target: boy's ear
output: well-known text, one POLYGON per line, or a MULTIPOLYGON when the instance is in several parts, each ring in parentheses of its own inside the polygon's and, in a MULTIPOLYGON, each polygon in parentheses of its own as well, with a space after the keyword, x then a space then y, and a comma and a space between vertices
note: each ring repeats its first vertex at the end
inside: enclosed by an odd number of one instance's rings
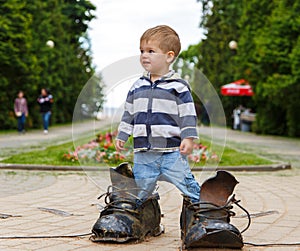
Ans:
POLYGON ((172 63, 174 61, 175 57, 175 52, 174 51, 170 51, 168 52, 167 53, 167 61, 168 63, 172 63))

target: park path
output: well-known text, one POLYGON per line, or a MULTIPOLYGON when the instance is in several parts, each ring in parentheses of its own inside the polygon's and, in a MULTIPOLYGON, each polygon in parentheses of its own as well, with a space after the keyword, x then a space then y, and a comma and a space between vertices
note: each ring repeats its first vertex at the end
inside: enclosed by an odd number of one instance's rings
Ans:
MULTIPOLYGON (((37 182, 43 182, 43 177, 38 173, 20 171, 13 175, 0 173, 1 187, 10 190, 18 190, 15 194, 5 193, 0 196, 1 214, 7 214, 12 216, 5 219, 0 219, 0 250, 8 251, 19 250, 35 250, 39 251, 54 250, 105 250, 110 251, 114 250, 131 251, 172 251, 180 250, 181 243, 180 238, 179 219, 181 208, 182 198, 177 189, 165 189, 161 186, 159 190, 161 196, 160 203, 163 215, 162 222, 166 228, 165 233, 158 237, 151 237, 140 243, 116 244, 91 243, 88 236, 72 238, 45 238, 52 236, 67 235, 88 234, 99 215, 98 203, 104 204, 96 199, 106 186, 108 182, 109 173, 105 172, 98 180, 100 187, 91 182, 90 176, 74 174, 54 176, 51 184, 42 188, 29 191, 22 190, 23 186, 19 183, 5 182, 11 179, 15 181, 23 180, 25 176, 30 176, 32 181, 27 184, 31 185, 35 177, 37 182), (43 208, 62 210, 65 214, 56 214, 41 210, 43 208), (40 238, 25 239, 17 237, 34 237, 36 236, 45 236, 40 238)), ((242 235, 245 243, 266 244, 279 243, 286 244, 299 242, 300 230, 300 195, 298 191, 300 184, 300 174, 289 170, 276 172, 266 173, 249 173, 237 172, 233 173, 239 182, 235 190, 236 198, 241 199, 241 203, 253 215, 251 227, 242 235)), ((288 246, 266 246, 256 247, 246 244, 242 251, 300 251, 300 245, 288 246)), ((235 207, 236 215, 231 222, 241 230, 248 224, 244 212, 235 207)), ((195 172, 196 179, 203 181, 199 176, 201 172, 195 172)), ((202 250, 217 251, 217 249, 192 249, 201 251, 202 250)), ((45 182, 49 182, 49 176, 45 176, 45 182)), ((227 251, 230 249, 221 249, 227 251)))
MULTIPOLYGON (((179 219, 182 198, 177 190, 165 184, 160 185, 159 192, 161 196, 160 204, 164 215, 162 221, 166 228, 166 233, 156 238, 150 238, 141 243, 117 244, 109 244, 93 243, 89 241, 88 236, 72 238, 53 238, 29 239, 12 237, 23 237, 69 235, 90 233, 92 226, 98 217, 99 213, 97 197, 104 192, 109 182, 109 172, 96 173, 92 172, 73 173, 68 172, 63 175, 53 172, 47 172, 8 170, 1 170, 0 175, 0 216, 8 215, 8 218, 0 218, 0 250, 8 251, 13 250, 119 250, 135 251, 146 250, 180 250, 180 242, 179 219), (63 210, 67 215, 52 214, 40 208, 63 210)), ((245 242, 261 244, 284 243, 299 243, 300 229, 300 196, 299 192, 300 182, 300 169, 295 169, 273 172, 233 172, 239 182, 235 190, 236 196, 253 216, 252 225, 243 235, 245 242)), ((227 130, 227 144, 240 149, 255 152, 270 158, 278 158, 284 161, 291 161, 292 165, 299 166, 297 155, 299 151, 299 140, 280 137, 260 136, 250 133, 227 130), (285 157, 281 158, 282 153, 285 157)), ((32 149, 40 148, 49 145, 72 140, 72 126, 65 126, 53 127, 48 135, 43 135, 41 131, 32 131, 20 136, 15 133, 0 134, 0 151, 10 154, 32 149)), ((76 125, 75 132, 75 138, 81 135, 92 134, 97 130, 110 125, 109 120, 99 122, 88 122, 76 125)), ((242 251, 254 251, 259 250, 274 251, 300 251, 300 245, 280 246, 264 246, 256 247, 246 244, 242 251)), ((216 140, 220 142, 225 132, 218 128, 199 127, 200 136, 207 137, 213 133, 216 140)), ((238 210, 232 222, 240 229, 245 228, 246 222, 244 213, 238 210)), ((201 184, 204 180, 205 172, 195 172, 195 177, 201 184)), ((214 251, 217 249, 200 249, 214 251)))
POLYGON ((21 135, 16 132, 2 133, 0 135, 0 159, 15 154, 28 151, 42 149, 52 145, 56 145, 72 141, 74 138, 75 142, 78 138, 85 136, 97 134, 103 128, 107 127, 111 124, 111 120, 91 120, 85 122, 73 124, 50 127, 48 134, 43 134, 43 130, 31 130, 26 133, 21 135))
MULTIPOLYGON (((204 127, 202 126, 198 129, 200 137, 213 138, 214 142, 219 143, 223 143, 226 137, 226 144, 241 151, 251 152, 273 160, 281 161, 287 163, 291 163, 292 167, 296 167, 300 168, 300 138, 292 138, 275 136, 257 135, 253 133, 237 131, 215 127, 204 127)), ((0 159, 16 153, 37 149, 42 149, 48 146, 59 144, 77 139, 84 135, 95 135, 99 131, 105 127, 110 128, 114 124, 110 118, 103 121, 93 120, 82 123, 78 123, 73 125, 67 125, 52 127, 48 135, 44 135, 42 130, 34 130, 30 131, 24 135, 19 135, 16 133, 12 132, 4 134, 0 134, 0 159)))
POLYGON ((281 161, 285 163, 290 163, 292 167, 300 168, 300 138, 293 138, 276 136, 264 135, 258 135, 254 133, 248 132, 243 132, 234 130, 215 127, 206 127, 200 126, 198 132, 199 130, 200 137, 206 137, 213 138, 216 143, 226 142, 226 145, 241 151, 253 153, 269 159, 277 161, 281 161))

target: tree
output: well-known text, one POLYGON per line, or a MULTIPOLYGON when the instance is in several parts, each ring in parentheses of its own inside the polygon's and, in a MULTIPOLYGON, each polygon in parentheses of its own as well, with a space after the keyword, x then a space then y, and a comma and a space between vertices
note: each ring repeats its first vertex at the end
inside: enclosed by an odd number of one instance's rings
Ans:
POLYGON ((14 116, 12 105, 14 99, 19 89, 23 89, 25 87, 25 83, 30 79, 31 70, 35 65, 36 57, 31 52, 31 47, 33 42, 32 31, 30 27, 32 19, 32 17, 29 13, 25 11, 27 5, 23 1, 13 0, 8 1, 1 1, 0 13, 1 17, 0 22, 0 67, 1 71, 0 80, 1 93, 0 98, 0 128, 4 129, 11 128, 11 124, 15 124, 13 116, 14 116))
POLYGON ((201 27, 206 30, 206 37, 198 45, 190 46, 187 51, 183 52, 180 56, 186 60, 197 61, 196 66, 202 70, 218 91, 222 85, 236 79, 243 78, 247 79, 254 88, 255 94, 253 99, 226 97, 221 97, 229 123, 232 109, 237 104, 246 101, 247 105, 257 110, 257 119, 253 128, 256 132, 261 133, 296 136, 300 136, 300 117, 296 114, 300 106, 298 101, 300 97, 299 86, 299 68, 300 64, 299 41, 299 21, 300 2, 288 0, 254 0, 250 1, 242 0, 199 0, 203 8, 201 27), (228 50, 228 44, 232 39, 238 42, 238 48, 234 51, 228 50))
MULTIPOLYGON (((39 90, 44 87, 48 88, 54 94, 55 102, 52 121, 55 123, 62 123, 71 121, 74 107, 77 98, 83 86, 92 75, 94 71, 91 65, 90 47, 85 48, 82 43, 83 39, 87 45, 89 41, 87 36, 88 22, 95 17, 90 13, 96 8, 90 3, 85 1, 72 1, 48 0, 50 1, 37 3, 32 11, 34 13, 38 12, 43 13, 35 18, 32 25, 36 43, 34 49, 36 53, 43 56, 39 58, 37 72, 39 72, 39 82, 35 84, 39 90), (55 45, 53 49, 46 46, 48 40, 53 40, 55 45)), ((39 109, 35 103, 34 103, 35 110, 39 109)))
POLYGON ((40 127, 41 124, 38 105, 36 99, 39 94, 41 88, 48 88, 53 94, 55 100, 53 110, 52 123, 61 123, 68 122, 72 120, 73 111, 77 98, 83 86, 94 73, 90 48, 90 44, 87 32, 89 22, 94 18, 93 11, 96 7, 88 1, 64 0, 53 0, 43 1, 27 0, 23 1, 17 0, 9 0, 2 3, 0 8, 1 14, 2 30, 0 30, 1 41, 0 44, 0 58, 2 75, 0 84, 1 88, 7 90, 8 94, 3 99, 5 105, 0 108, 5 112, 0 114, 0 129, 13 128, 15 124, 12 111, 12 102, 18 89, 23 89, 27 97, 30 109, 30 117, 28 120, 31 127, 40 127), (50 40, 54 42, 54 48, 45 45, 50 40), (9 115, 10 119, 6 120, 9 115))
POLYGON ((239 39, 240 48, 239 69, 246 74, 255 87, 256 93, 255 99, 258 114, 256 128, 258 132, 281 135, 300 136, 299 117, 294 113, 299 107, 298 101, 300 97, 298 80, 300 76, 298 70, 294 71, 299 65, 298 40, 299 42, 299 20, 298 16, 299 8, 299 1, 280 0, 266 1, 257 1, 245 2, 242 18, 239 23, 244 29, 239 39))
MULTIPOLYGON (((228 45, 231 40, 238 40, 240 31, 236 20, 238 20, 241 14, 240 0, 230 0, 216 1, 198 0, 202 5, 202 21, 200 25, 206 32, 205 37, 199 44, 190 46, 187 51, 182 52, 179 56, 183 59, 191 62, 195 62, 196 67, 202 71, 215 88, 219 94, 222 85, 232 82, 236 79, 241 78, 241 74, 235 69, 236 64, 235 63, 237 54, 229 49, 228 45)), ((231 124, 231 114, 234 107, 240 103, 242 99, 224 97, 220 97, 222 101, 226 115, 228 119, 227 123, 231 124)))

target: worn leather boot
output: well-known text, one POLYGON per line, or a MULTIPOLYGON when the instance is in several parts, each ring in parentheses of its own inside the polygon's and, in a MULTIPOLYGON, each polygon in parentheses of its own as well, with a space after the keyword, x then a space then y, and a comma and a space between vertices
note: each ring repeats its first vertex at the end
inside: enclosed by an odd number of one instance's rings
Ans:
POLYGON ((99 241, 100 242, 125 242, 131 240, 142 240, 146 235, 157 236, 163 232, 163 228, 161 224, 161 212, 157 195, 153 195, 144 201, 140 201, 136 195, 138 190, 136 186, 131 167, 128 163, 121 163, 118 167, 110 169, 110 173, 112 184, 108 189, 108 192, 98 198, 105 197, 106 207, 101 211, 100 216, 92 229, 93 234, 90 239, 95 242, 99 241))
POLYGON ((237 248, 239 249, 243 247, 243 240, 240 231, 230 223, 230 217, 236 214, 231 209, 233 208, 232 203, 237 202, 232 194, 235 186, 238 183, 234 176, 225 171, 218 171, 215 176, 207 180, 202 184, 200 194, 200 203, 192 203, 189 198, 185 197, 184 196, 181 217, 181 237, 184 248, 196 247, 217 248, 237 248))

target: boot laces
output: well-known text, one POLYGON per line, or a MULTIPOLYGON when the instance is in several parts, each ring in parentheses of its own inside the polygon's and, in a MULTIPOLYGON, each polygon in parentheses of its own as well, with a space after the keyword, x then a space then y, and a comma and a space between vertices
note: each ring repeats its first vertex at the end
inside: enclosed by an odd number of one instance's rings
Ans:
POLYGON ((140 213, 136 209, 136 201, 140 199, 134 194, 134 190, 137 190, 137 188, 123 189, 121 189, 115 186, 109 185, 106 192, 100 195, 97 199, 101 199, 104 198, 105 205, 102 212, 107 212, 111 211, 112 212, 116 211, 127 212, 132 214, 136 214, 140 213), (120 196, 120 193, 122 193, 122 196, 120 196))
POLYGON ((202 218, 204 218, 216 220, 224 220, 225 217, 229 218, 236 215, 231 209, 233 208, 232 203, 236 205, 246 213, 248 219, 248 223, 246 227, 241 231, 241 233, 245 232, 250 226, 251 222, 251 217, 248 211, 243 207, 239 204, 240 200, 236 200, 234 195, 232 195, 225 204, 226 205, 220 206, 216 205, 210 202, 200 202, 192 203, 187 206, 190 209, 194 211, 194 219, 193 224, 195 224, 202 218), (221 211, 225 213, 221 214, 213 214, 210 216, 204 213, 211 212, 219 212, 221 211))
MULTIPOLYGON (((130 188, 126 189, 122 188, 122 189, 115 186, 109 185, 106 192, 100 195, 97 199, 100 199, 104 197, 104 201, 106 205, 107 206, 103 207, 103 211, 101 212, 113 212, 117 211, 122 212, 127 212, 131 214, 138 215, 139 215, 141 210, 140 210, 143 206, 144 200, 135 195, 135 191, 141 191, 141 189, 139 188, 130 188), (122 196, 119 195, 122 193, 122 196)), ((157 194, 150 195, 147 199, 157 198, 157 194)))
POLYGON ((224 219, 224 216, 230 217, 236 215, 234 214, 236 213, 229 209, 231 209, 233 208, 231 204, 233 202, 229 201, 223 206, 219 206, 214 204, 210 202, 200 202, 194 203, 188 206, 188 208, 193 210, 195 219, 198 220, 201 218, 206 218, 210 219, 219 220, 224 219), (215 214, 210 214, 212 215, 206 214, 209 212, 221 212, 223 213, 215 214))

